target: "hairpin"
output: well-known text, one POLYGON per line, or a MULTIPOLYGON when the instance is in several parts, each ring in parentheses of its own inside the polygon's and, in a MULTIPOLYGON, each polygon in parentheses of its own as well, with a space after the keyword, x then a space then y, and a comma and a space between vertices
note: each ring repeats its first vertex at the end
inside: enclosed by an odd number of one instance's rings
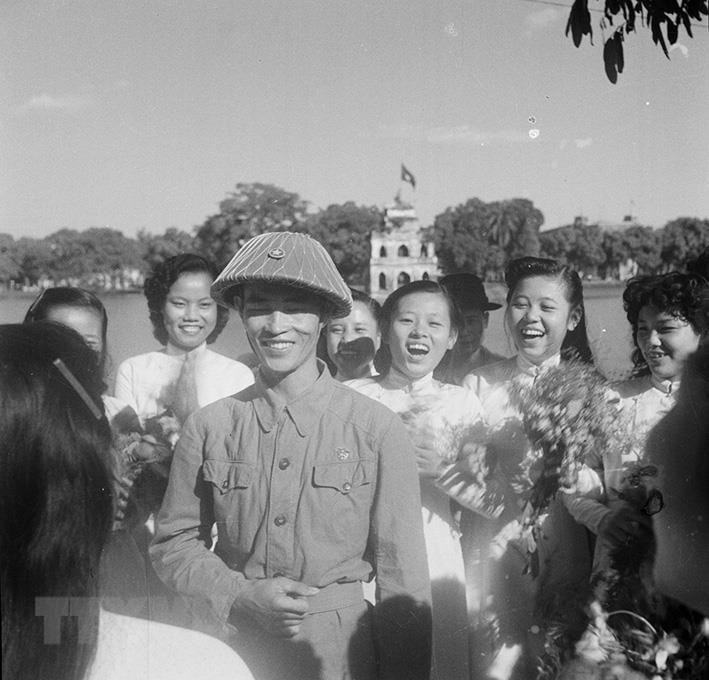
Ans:
POLYGON ((104 416, 102 412, 90 396, 83 386, 59 357, 53 361, 53 365, 56 366, 59 371, 84 402, 96 419, 99 420, 104 416))
POLYGON ((48 288, 43 288, 38 295, 31 304, 26 314, 26 319, 34 321, 34 313, 44 296, 48 288))

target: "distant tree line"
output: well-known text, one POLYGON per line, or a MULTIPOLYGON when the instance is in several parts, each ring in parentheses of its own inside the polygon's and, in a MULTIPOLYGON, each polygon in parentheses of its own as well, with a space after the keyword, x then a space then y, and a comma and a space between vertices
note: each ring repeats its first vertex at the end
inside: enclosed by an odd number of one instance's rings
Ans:
MULTIPOLYGON (((123 289, 141 286, 142 276, 157 263, 180 252, 198 252, 215 261, 221 268, 250 237, 268 231, 284 229, 309 233, 326 247, 349 285, 368 287, 371 232, 384 226, 380 208, 347 202, 316 210, 299 195, 270 184, 240 183, 219 205, 219 211, 189 233, 172 227, 160 235, 141 230, 134 239, 110 228, 92 228, 82 231, 63 229, 39 239, 0 234, 0 281, 7 287, 29 287, 64 284, 123 289)), ((488 280, 499 280, 509 259, 525 255, 541 255, 561 260, 588 276, 618 278, 625 263, 633 260, 639 273, 651 273, 684 267, 687 261, 695 258, 709 246, 709 219, 677 218, 660 230, 638 225, 608 231, 595 224, 578 223, 549 231, 540 231, 545 216, 530 200, 517 198, 489 203, 473 198, 436 216, 432 225, 423 231, 423 238, 433 242, 442 272, 471 271, 488 280)))
POLYGON ((597 224, 578 223, 539 234, 541 255, 561 260, 588 277, 619 278, 623 267, 631 261, 637 274, 653 274, 684 269, 688 262, 695 260, 709 247, 709 219, 681 217, 669 222, 661 229, 633 224, 622 229, 604 230, 597 224))

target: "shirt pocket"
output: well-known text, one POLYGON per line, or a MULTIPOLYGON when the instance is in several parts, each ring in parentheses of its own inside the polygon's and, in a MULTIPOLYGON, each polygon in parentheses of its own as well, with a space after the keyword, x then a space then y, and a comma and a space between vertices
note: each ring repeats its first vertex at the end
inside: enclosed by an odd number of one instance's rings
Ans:
POLYGON ((221 495, 225 495, 230 491, 241 488, 244 489, 250 486, 254 478, 255 468, 252 464, 242 461, 235 461, 213 460, 209 459, 204 461, 202 472, 205 482, 212 485, 221 495))
POLYGON ((361 460, 333 463, 324 463, 315 465, 313 472, 313 486, 334 489, 345 495, 349 494, 366 485, 372 484, 374 470, 374 460, 361 460))

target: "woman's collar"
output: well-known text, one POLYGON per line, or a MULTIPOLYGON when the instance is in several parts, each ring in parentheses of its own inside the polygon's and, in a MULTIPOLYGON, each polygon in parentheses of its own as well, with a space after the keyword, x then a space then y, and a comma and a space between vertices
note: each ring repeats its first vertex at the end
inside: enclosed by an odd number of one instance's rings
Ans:
POLYGON ((389 389, 402 389, 408 392, 416 391, 430 385, 433 381, 433 373, 431 372, 420 378, 412 379, 399 372, 392 368, 388 372, 386 376, 381 381, 384 386, 389 389))
POLYGON ((650 374, 650 380, 652 387, 666 395, 675 394, 679 388, 680 382, 679 380, 674 381, 670 380, 664 380, 657 378, 654 374, 650 374))
POLYGON ((197 354, 201 353, 206 350, 206 341, 194 349, 188 352, 173 345, 168 341, 168 342, 165 348, 165 353, 169 356, 180 358, 186 358, 190 354, 197 354))
POLYGON ((557 353, 541 362, 541 364, 535 364, 527 359, 522 355, 518 353, 516 359, 517 368, 523 373, 530 376, 535 377, 545 370, 559 366, 560 362, 560 354, 557 353))

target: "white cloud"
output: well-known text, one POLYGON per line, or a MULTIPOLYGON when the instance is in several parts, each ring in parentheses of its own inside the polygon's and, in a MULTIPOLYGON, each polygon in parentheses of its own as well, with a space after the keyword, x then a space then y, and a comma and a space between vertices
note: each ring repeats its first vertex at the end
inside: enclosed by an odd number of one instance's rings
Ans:
POLYGON ((91 102, 89 98, 81 96, 70 95, 60 96, 53 96, 43 92, 42 94, 33 96, 18 108, 18 112, 35 111, 55 111, 76 112, 89 106, 91 102))
POLYGON ((592 144, 593 140, 589 137, 590 138, 578 138, 574 140, 574 143, 577 148, 580 149, 588 147, 592 144))
POLYGON ((528 33, 531 32, 543 29, 556 23, 562 18, 562 12, 558 9, 551 7, 547 7, 527 15, 525 22, 528 33))
POLYGON ((132 84, 129 80, 125 79, 120 79, 115 81, 109 89, 115 91, 120 91, 125 90, 131 88, 132 84))
POLYGON ((436 145, 458 144, 463 145, 483 145, 496 142, 503 143, 517 143, 529 140, 528 133, 523 130, 506 130, 490 131, 482 130, 466 124, 425 128, 421 126, 403 124, 391 126, 380 126, 379 131, 380 136, 427 142, 436 145))

